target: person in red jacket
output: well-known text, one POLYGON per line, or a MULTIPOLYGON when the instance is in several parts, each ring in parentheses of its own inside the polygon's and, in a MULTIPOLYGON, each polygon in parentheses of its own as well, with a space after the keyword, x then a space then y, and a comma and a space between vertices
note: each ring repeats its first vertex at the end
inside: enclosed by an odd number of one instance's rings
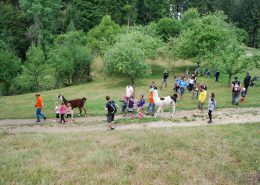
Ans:
POLYGON ((37 121, 35 122, 40 122, 40 116, 42 116, 45 121, 47 119, 45 115, 41 112, 41 110, 43 107, 43 102, 42 98, 38 92, 36 95, 35 93, 36 99, 36 103, 35 105, 36 109, 36 113, 37 121))

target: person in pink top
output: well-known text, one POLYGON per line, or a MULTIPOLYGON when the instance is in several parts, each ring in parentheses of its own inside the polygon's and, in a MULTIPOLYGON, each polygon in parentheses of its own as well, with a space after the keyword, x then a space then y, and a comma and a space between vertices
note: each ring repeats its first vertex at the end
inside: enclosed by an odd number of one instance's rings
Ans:
POLYGON ((64 124, 66 122, 64 118, 64 116, 66 112, 66 106, 64 102, 63 101, 60 108, 60 112, 61 118, 60 122, 61 124, 63 120, 64 124))

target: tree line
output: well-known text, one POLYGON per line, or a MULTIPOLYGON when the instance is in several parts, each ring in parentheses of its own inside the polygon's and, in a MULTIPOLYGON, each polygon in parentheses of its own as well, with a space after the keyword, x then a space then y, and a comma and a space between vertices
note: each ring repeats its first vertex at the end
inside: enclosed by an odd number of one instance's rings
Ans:
MULTIPOLYGON (((239 45, 243 43, 250 46, 258 47, 260 42, 259 29, 259 16, 260 2, 256 0, 156 0, 152 1, 144 0, 120 0, 116 1, 108 0, 94 0, 90 1, 80 0, 1 0, 0 5, 0 53, 1 71, 0 80, 4 85, 4 94, 14 94, 69 85, 79 82, 90 81, 91 61, 96 54, 101 55, 104 60, 104 70, 109 74, 119 73, 127 76, 134 83, 135 79, 141 77, 149 75, 150 69, 145 60, 149 58, 153 59, 159 55, 172 65, 177 58, 188 58, 198 62, 207 62, 207 65, 214 67, 222 61, 228 61, 229 65, 231 60, 224 52, 234 52, 233 58, 236 64, 238 57, 241 62, 238 66, 242 65, 244 54, 239 45), (135 66, 143 70, 137 73, 135 66), (230 47, 231 42, 236 47, 230 47), (197 9, 188 9, 193 7, 197 9)), ((236 71, 243 69, 239 67, 236 71)))

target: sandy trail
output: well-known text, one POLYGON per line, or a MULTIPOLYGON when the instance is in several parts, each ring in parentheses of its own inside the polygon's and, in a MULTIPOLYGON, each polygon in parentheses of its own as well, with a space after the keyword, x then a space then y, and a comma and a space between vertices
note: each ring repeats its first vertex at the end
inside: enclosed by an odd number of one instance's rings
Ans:
MULTIPOLYGON (((0 120, 0 129, 10 133, 32 132, 55 133, 79 132, 102 131, 106 130, 105 117, 98 116, 96 117, 84 117, 76 119, 76 124, 70 123, 63 125, 62 124, 50 123, 54 120, 48 120, 40 124, 36 124, 34 119, 14 119, 0 120)), ((149 122, 141 123, 137 118, 135 123, 129 124, 125 124, 123 119, 120 124, 116 125, 116 130, 140 129, 149 128, 179 127, 203 126, 207 125, 207 112, 205 111, 203 115, 200 115, 195 117, 193 116, 194 112, 192 109, 187 111, 177 111, 173 118, 170 117, 170 113, 165 113, 159 116, 162 120, 153 122, 149 122)), ((228 108, 218 110, 213 113, 213 119, 214 123, 211 125, 239 124, 254 123, 260 123, 260 108, 228 108)), ((120 114, 116 119, 123 118, 120 114)), ((130 119, 129 117, 124 119, 130 119)))

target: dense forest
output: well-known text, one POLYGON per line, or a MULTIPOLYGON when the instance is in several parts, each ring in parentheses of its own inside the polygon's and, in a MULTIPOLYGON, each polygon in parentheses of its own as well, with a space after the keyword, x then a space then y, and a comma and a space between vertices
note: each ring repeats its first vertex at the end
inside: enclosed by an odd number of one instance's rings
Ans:
MULTIPOLYGON (((113 59, 127 51, 116 51, 119 47, 136 54, 131 60, 137 61, 155 57, 155 53, 160 52, 160 56, 171 57, 173 42, 177 47, 173 57, 186 58, 195 58, 195 60, 206 61, 214 56, 221 57, 215 53, 225 54, 219 50, 221 39, 223 43, 229 34, 235 34, 237 43, 231 42, 235 45, 241 43, 254 48, 260 47, 260 0, 254 0, 126 0, 8 0, 0 0, 0 68, 1 72, 0 81, 3 85, 3 94, 15 94, 63 86, 91 80, 90 73, 91 62, 95 55, 101 55, 105 60, 105 68, 108 73, 114 73, 115 65, 124 58, 113 59), (197 37, 196 33, 207 30, 209 35, 205 34, 198 38, 198 42, 204 43, 200 51, 184 52, 195 46, 188 42, 189 36, 197 37), (128 47, 136 45, 141 39, 143 45, 139 47, 146 52, 132 50, 128 47), (210 35, 213 29, 215 35, 210 35), (215 42, 208 43, 204 44, 211 40, 215 42), (201 30, 198 25, 205 29, 201 30)), ((140 63, 145 75, 149 73, 149 68, 145 64, 140 63)), ((133 83, 137 74, 128 75, 133 83)), ((237 48, 235 56, 241 51, 237 48)), ((119 67, 116 73, 123 69, 119 67)), ((230 59, 221 58, 222 61, 230 59)), ((125 74, 125 70, 120 73, 125 74)))

